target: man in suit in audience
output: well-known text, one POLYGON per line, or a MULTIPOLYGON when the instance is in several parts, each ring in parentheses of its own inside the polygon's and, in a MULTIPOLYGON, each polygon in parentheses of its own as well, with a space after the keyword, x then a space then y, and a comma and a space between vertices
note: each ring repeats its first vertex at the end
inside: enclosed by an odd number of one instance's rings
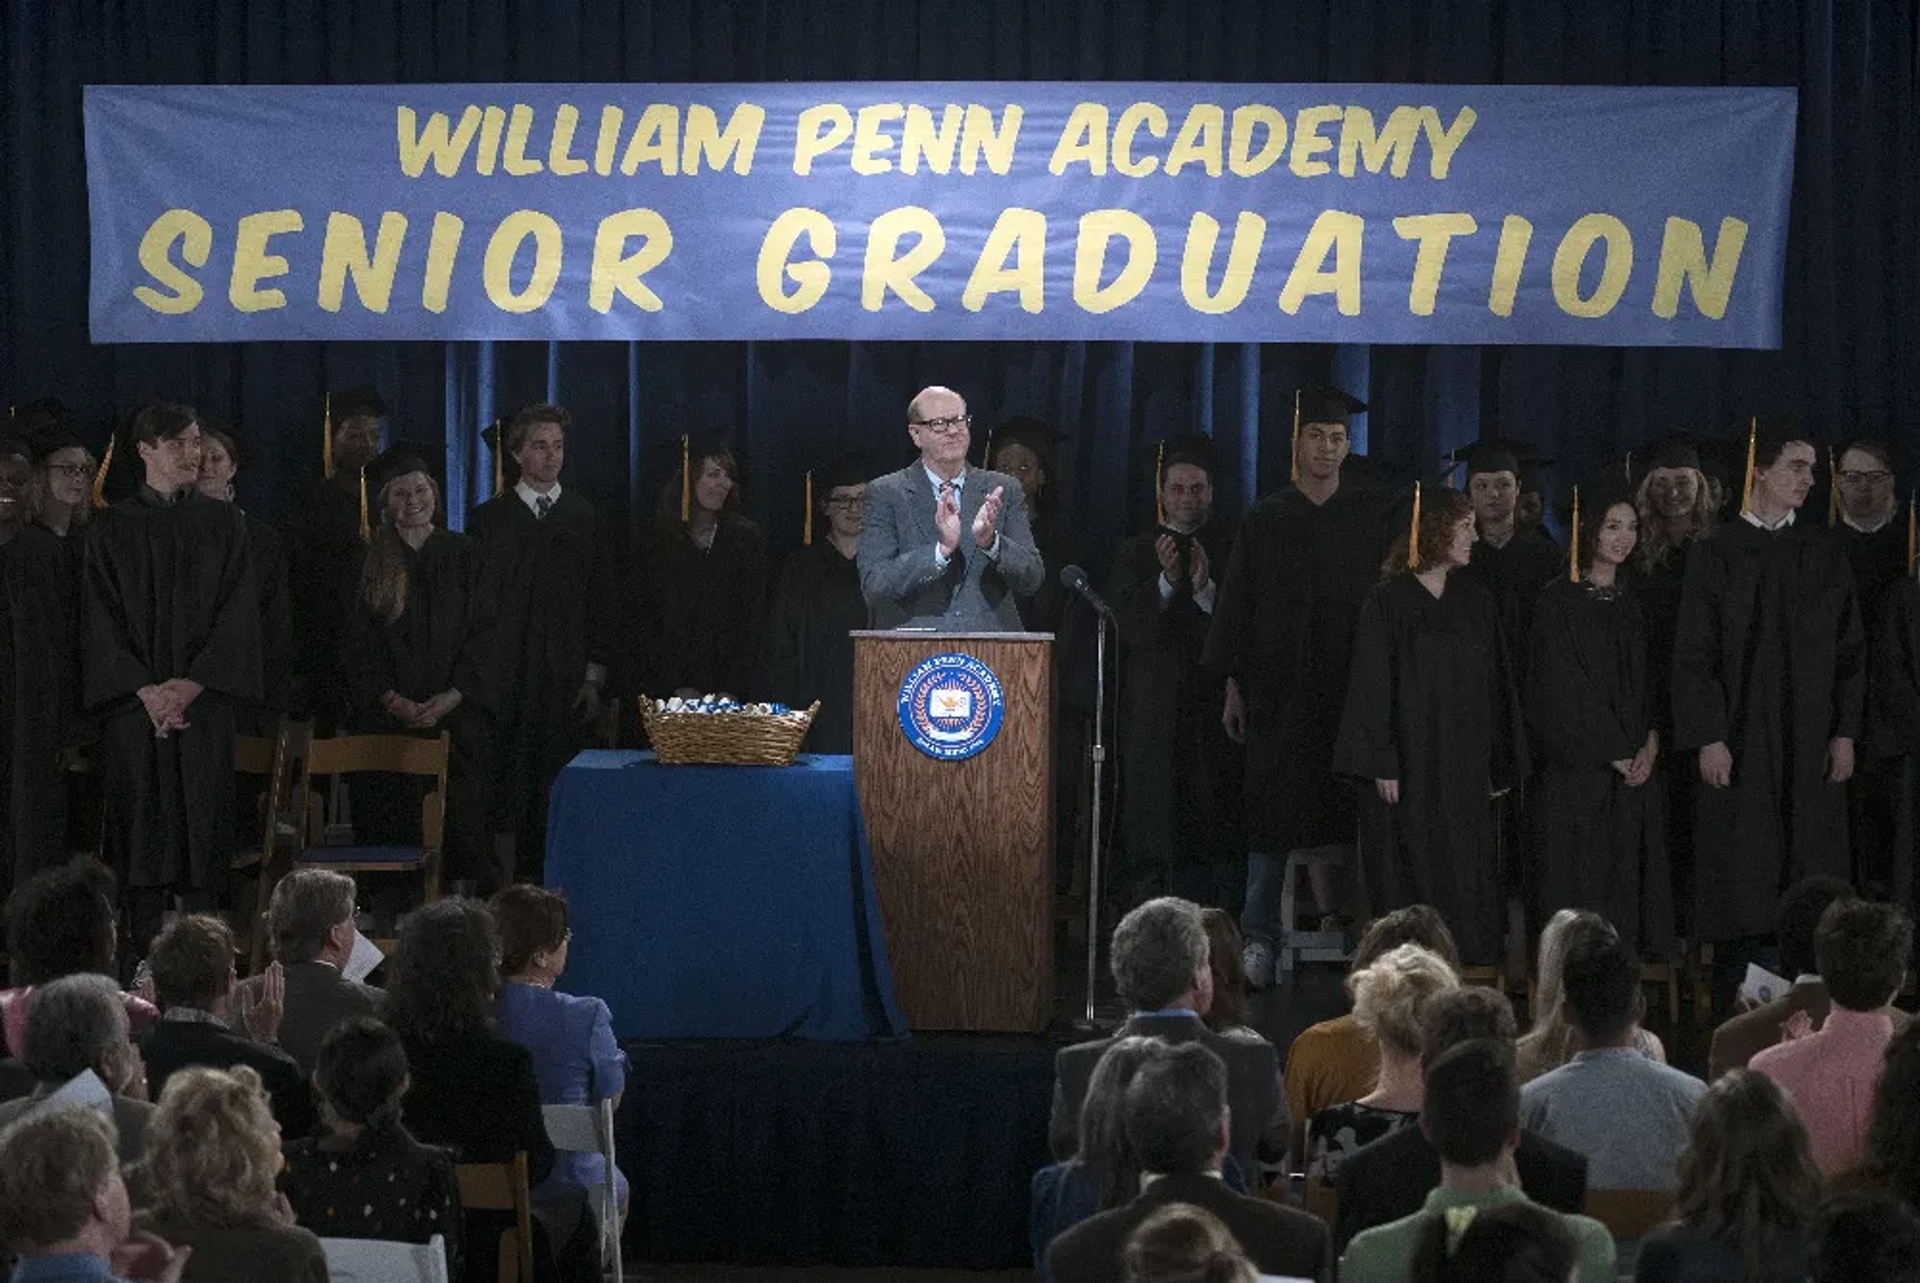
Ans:
MULTIPOLYGON (((1441 1183, 1441 1155, 1421 1128, 1403 1127, 1349 1155, 1339 1167, 1337 1216, 1334 1228, 1335 1252, 1343 1252, 1356 1233, 1418 1212, 1429 1193, 1441 1183)), ((1497 990, 1481 986, 1465 986, 1430 997, 1421 1013, 1423 1071, 1454 1046, 1477 1039, 1491 1039, 1511 1048, 1518 1034, 1511 1001, 1497 990)), ((1585 1202, 1587 1160, 1580 1154, 1523 1129, 1514 1155, 1520 1186, 1530 1200, 1555 1212, 1578 1213, 1585 1202)))
POLYGON ((162 1018, 145 1035, 143 1046, 152 1097, 158 1100, 171 1073, 194 1065, 223 1069, 245 1064, 258 1072, 270 1097, 273 1114, 286 1138, 301 1138, 313 1129, 315 1118, 308 1079, 293 1059, 275 1045, 285 991, 275 963, 259 1000, 236 999, 234 936, 223 920, 207 915, 183 915, 170 922, 155 940, 148 958, 162 1018), (229 1024, 236 1006, 246 1035, 229 1024))
POLYGON ((51 1094, 90 1070, 111 1095, 111 1117, 116 1129, 119 1161, 124 1165, 138 1164, 144 1156, 152 1105, 145 1100, 146 1070, 132 1042, 123 996, 114 981, 98 974, 82 973, 57 979, 38 989, 24 1035, 23 1062, 37 1084, 29 1096, 0 1104, 0 1129, 35 1111, 51 1094))
MULTIPOLYGON (((350 1018, 375 1015, 380 990, 344 978, 344 968, 351 957, 357 935, 355 921, 357 888, 352 878, 325 869, 300 869, 278 881, 267 910, 274 955, 284 971, 284 1008, 278 1031, 279 1044, 305 1072, 312 1072, 321 1043, 332 1029, 350 1018)), ((256 1007, 267 983, 264 974, 241 983, 241 1003, 256 1007)))
POLYGON ((1142 1168, 1141 1193, 1128 1204, 1099 1214, 1062 1233, 1047 1249, 1047 1270, 1056 1283, 1099 1283, 1123 1277, 1123 1251, 1129 1235, 1158 1208, 1177 1203, 1200 1207, 1219 1218, 1262 1274, 1325 1281, 1329 1272, 1327 1229, 1315 1218, 1273 1202, 1234 1193, 1220 1178, 1229 1139, 1227 1072, 1219 1057, 1201 1045, 1189 1044, 1154 1049, 1129 1086, 1121 1108, 1122 1125, 1142 1168))
POLYGON ((908 433, 921 455, 912 465, 869 482, 857 560, 863 592, 879 628, 895 628, 913 621, 948 621, 951 626, 1014 632, 1024 631, 1016 597, 1038 591, 1047 571, 1034 543, 1020 483, 1005 474, 967 467, 971 421, 963 398, 949 389, 931 386, 917 395, 908 407, 908 433))
POLYGON ((1232 1114, 1231 1152, 1250 1179, 1257 1171, 1262 1140, 1275 1155, 1283 1151, 1287 1133, 1286 1108, 1279 1086, 1276 1050, 1265 1039, 1249 1032, 1222 1035, 1209 1030, 1202 1019, 1211 1004, 1212 987, 1207 936, 1198 905, 1175 897, 1161 897, 1135 908, 1115 927, 1111 944, 1111 970, 1130 1015, 1113 1037, 1065 1047, 1056 1054, 1056 1077, 1049 1134, 1054 1157, 1063 1161, 1076 1151, 1080 1109, 1094 1068, 1115 1037, 1154 1036, 1174 1044, 1201 1042, 1226 1065, 1232 1114))

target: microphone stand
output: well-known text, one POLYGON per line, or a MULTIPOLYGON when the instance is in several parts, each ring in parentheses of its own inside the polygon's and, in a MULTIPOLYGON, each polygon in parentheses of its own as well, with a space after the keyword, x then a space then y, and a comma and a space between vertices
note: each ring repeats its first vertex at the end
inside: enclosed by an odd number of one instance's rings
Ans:
POLYGON ((1098 961, 1102 887, 1103 779, 1106 752, 1104 729, 1104 710, 1107 630, 1108 622, 1105 611, 1095 610, 1096 628, 1096 712, 1091 750, 1092 786, 1087 917, 1087 967, 1084 1015, 1084 1027, 1095 1029, 1095 998, 1098 980, 1098 961))

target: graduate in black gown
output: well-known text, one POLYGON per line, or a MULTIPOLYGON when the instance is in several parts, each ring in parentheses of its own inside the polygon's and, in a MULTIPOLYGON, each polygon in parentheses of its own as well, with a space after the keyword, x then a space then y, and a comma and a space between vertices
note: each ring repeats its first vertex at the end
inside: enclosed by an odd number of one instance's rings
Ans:
POLYGON ((259 607, 244 517, 234 506, 208 500, 197 491, 203 433, 193 410, 177 405, 150 405, 135 415, 119 445, 138 464, 142 482, 136 494, 101 511, 86 527, 86 642, 84 654, 84 704, 103 720, 107 850, 125 870, 125 884, 135 902, 134 939, 148 939, 169 893, 196 910, 218 899, 237 845, 233 743, 239 710, 262 700, 259 607))
MULTIPOLYGON (((486 810, 493 733, 491 676, 497 622, 491 601, 480 590, 475 545, 467 536, 442 528, 441 493, 432 448, 400 442, 367 468, 376 520, 365 553, 341 661, 349 702, 349 725, 356 732, 450 737, 444 852, 448 879, 473 883, 482 895, 498 888, 486 810)), ((356 840, 373 845, 419 841, 421 791, 412 780, 369 777, 354 784, 356 840)))
POLYGON ((738 462, 729 448, 716 436, 687 444, 684 465, 661 487, 653 532, 642 555, 643 592, 646 692, 652 696, 722 694, 747 699, 760 661, 769 571, 766 541, 762 529, 743 514, 738 462))
POLYGON ((861 589, 856 562, 869 468, 863 458, 847 457, 812 475, 813 511, 806 541, 785 563, 768 612, 761 687, 766 697, 799 709, 821 702, 805 743, 809 752, 847 754, 852 752, 853 650, 851 632, 869 627, 870 614, 861 589))
POLYGON ((540 403, 520 410, 503 427, 504 444, 519 479, 473 512, 469 531, 477 546, 482 586, 496 610, 495 685, 494 832, 512 836, 518 872, 536 880, 544 861, 548 794, 554 778, 588 741, 590 728, 599 721, 609 665, 608 590, 615 569, 600 516, 592 502, 560 484, 570 414, 562 407, 540 403))
POLYGON ((1230 532, 1212 524, 1214 455, 1207 437, 1170 442, 1156 469, 1158 519, 1152 528, 1122 542, 1109 581, 1109 600, 1117 616, 1123 678, 1120 684, 1120 824, 1127 909, 1155 896, 1172 894, 1211 906, 1234 908, 1245 893, 1242 748, 1227 736, 1220 716, 1225 681, 1202 662, 1220 591, 1217 576, 1232 545, 1230 532))
MULTIPOLYGON (((1884 591, 1871 645, 1867 730, 1868 753, 1892 782, 1893 832, 1882 897, 1913 910, 1920 907, 1920 890, 1915 877, 1916 852, 1920 850, 1920 584, 1911 568, 1884 591)), ((1916 546, 1915 517, 1911 507, 1905 524, 1909 550, 1916 546)))
POLYGON ((17 439, 0 440, 0 886, 20 883, 70 857, 65 757, 71 745, 77 707, 77 641, 65 600, 66 584, 60 542, 28 520, 33 470, 29 446, 17 439))
POLYGON ((289 590, 294 632, 292 712, 314 720, 317 733, 329 734, 344 717, 346 696, 341 683, 338 662, 345 624, 351 610, 361 552, 361 472, 382 448, 382 421, 388 409, 377 391, 369 386, 331 391, 322 409, 322 452, 324 477, 294 507, 287 521, 289 590))
MULTIPOLYGON (((250 512, 243 510, 259 600, 263 697, 260 703, 240 712, 240 729, 249 735, 274 736, 287 712, 292 674, 293 630, 285 546, 277 530, 250 512)), ((203 451, 197 487, 202 495, 219 502, 234 503, 240 454, 235 437, 221 426, 202 423, 203 451)))
POLYGON ((1805 876, 1848 876, 1846 782, 1854 772, 1855 742, 1862 731, 1866 646, 1851 570, 1828 533, 1796 522, 1814 480, 1816 451, 1805 437, 1787 430, 1762 436, 1750 446, 1750 487, 1740 514, 1689 548, 1676 632, 1673 683, 1674 751, 1696 757, 1701 784, 1695 807, 1695 933, 1715 945, 1716 986, 1727 995, 1771 926, 1781 893, 1805 876))
POLYGON ((1527 773, 1528 753, 1514 676, 1492 595, 1481 582, 1459 573, 1471 556, 1475 535, 1473 507, 1463 492, 1427 487, 1409 538, 1396 542, 1385 579, 1368 594, 1354 637, 1345 709, 1332 759, 1333 770, 1360 781, 1361 861, 1375 913, 1426 902, 1438 910, 1453 932, 1463 964, 1491 964, 1501 957, 1505 909, 1490 799, 1518 785, 1527 773))
POLYGON ((1535 602, 1524 702, 1538 769, 1531 786, 1537 902, 1543 917, 1564 908, 1593 909, 1615 925, 1629 945, 1645 955, 1665 956, 1673 940, 1671 891, 1659 790, 1652 784, 1661 743, 1653 722, 1644 614, 1623 570, 1635 548, 1639 520, 1624 479, 1614 474, 1575 492, 1574 560, 1570 574, 1546 586, 1535 602))
MULTIPOLYGON (((984 467, 1011 476, 1020 482, 1035 546, 1047 568, 1063 567, 1078 560, 1077 549, 1071 546, 1056 509, 1053 482, 1053 447, 1061 438, 1045 421, 1029 416, 1014 416, 999 423, 990 433, 983 457, 984 467)), ((1016 598, 1026 631, 1060 633, 1066 605, 1064 590, 1056 575, 1048 574, 1036 592, 1016 598)))
POLYGON ((1516 448, 1489 440, 1475 445, 1466 456, 1466 492, 1473 506, 1478 536, 1466 574, 1492 592, 1501 618, 1510 655, 1523 660, 1535 600, 1544 587, 1564 571, 1565 554, 1537 520, 1523 524, 1518 514, 1524 464, 1544 462, 1532 457, 1525 460, 1516 448))
MULTIPOLYGON (((1242 921, 1249 981, 1257 987, 1270 982, 1278 932, 1282 879, 1290 851, 1350 850, 1356 833, 1353 789, 1335 776, 1330 762, 1345 702, 1354 629, 1389 542, 1390 493, 1366 480, 1363 459, 1350 456, 1348 418, 1365 410, 1365 404, 1334 387, 1301 389, 1293 483, 1256 503, 1243 518, 1224 572, 1204 659, 1224 681, 1222 716, 1227 735, 1245 745, 1245 817, 1248 876, 1242 921)), ((1337 910, 1336 884, 1326 863, 1308 865, 1314 901, 1322 914, 1337 910)))

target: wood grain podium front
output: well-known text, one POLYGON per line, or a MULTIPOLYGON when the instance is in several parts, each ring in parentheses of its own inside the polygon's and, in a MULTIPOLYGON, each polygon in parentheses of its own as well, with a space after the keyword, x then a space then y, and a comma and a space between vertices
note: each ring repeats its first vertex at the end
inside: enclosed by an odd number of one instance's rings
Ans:
POLYGON ((1053 672, 1052 634, 858 631, 854 637, 854 774, 865 817, 898 1002, 911 1028, 921 1030, 1039 1031, 1048 1024, 1052 1010, 1053 672), (902 729, 899 712, 902 684, 923 660, 954 653, 970 656, 989 668, 1001 685, 1004 711, 997 736, 972 757, 947 761, 920 752, 902 729))

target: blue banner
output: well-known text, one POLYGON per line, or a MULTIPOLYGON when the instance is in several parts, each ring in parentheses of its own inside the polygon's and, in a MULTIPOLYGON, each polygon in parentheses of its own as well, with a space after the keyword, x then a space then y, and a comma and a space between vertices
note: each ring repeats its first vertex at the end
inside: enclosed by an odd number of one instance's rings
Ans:
POLYGON ((1793 90, 1483 86, 917 82, 624 85, 90 86, 84 94, 92 260, 90 318, 95 342, 398 339, 1010 339, 1643 345, 1777 347, 1797 105, 1793 90))

